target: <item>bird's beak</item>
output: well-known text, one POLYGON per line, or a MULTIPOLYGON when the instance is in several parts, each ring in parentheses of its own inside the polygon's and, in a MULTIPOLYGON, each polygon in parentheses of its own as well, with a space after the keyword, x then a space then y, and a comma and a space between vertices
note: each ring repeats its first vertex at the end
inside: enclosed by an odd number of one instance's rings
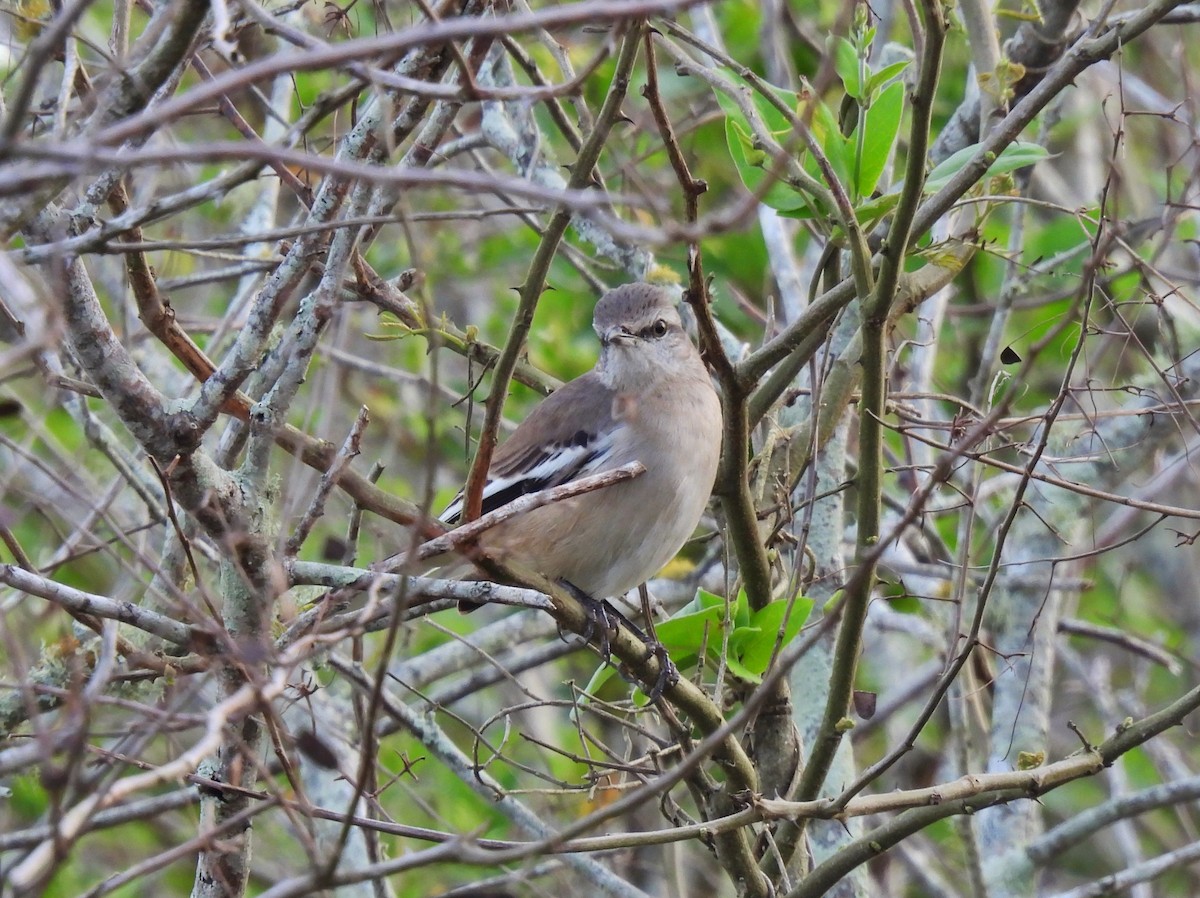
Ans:
POLYGON ((610 328, 603 334, 602 340, 606 345, 611 344, 618 344, 624 342, 631 341, 635 335, 627 328, 619 325, 610 328))

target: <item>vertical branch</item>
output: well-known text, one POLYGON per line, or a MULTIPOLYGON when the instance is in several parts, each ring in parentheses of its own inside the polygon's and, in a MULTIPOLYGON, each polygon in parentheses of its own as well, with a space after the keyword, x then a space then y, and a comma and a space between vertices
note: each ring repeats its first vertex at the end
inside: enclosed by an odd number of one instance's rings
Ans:
MULTIPOLYGON (((550 266, 572 217, 568 209, 560 206, 547 224, 519 292, 519 303, 504 348, 497 359, 478 444, 465 489, 464 520, 473 520, 480 515, 484 486, 497 440, 497 432, 510 381, 517 361, 524 349, 538 301, 543 291, 550 266)), ((620 108, 628 89, 631 72, 636 58, 643 23, 639 20, 628 25, 617 61, 613 79, 592 132, 581 148, 572 168, 567 189, 583 189, 591 183, 593 170, 612 128, 620 117, 620 108)))
MULTIPOLYGON (((715 491, 720 495, 728 526, 728 538, 737 557, 742 578, 752 607, 758 609, 769 603, 771 596, 769 562, 759 531, 756 511, 749 484, 750 432, 751 424, 748 400, 752 383, 742 378, 723 348, 711 309, 711 300, 703 272, 702 253, 699 241, 691 240, 688 249, 689 287, 686 300, 695 312, 702 350, 720 385, 724 420, 722 459, 715 491)), ((693 176, 675 137, 659 92, 653 42, 649 33, 646 38, 648 81, 645 93, 685 199, 685 216, 690 223, 698 220, 698 199, 707 189, 707 184, 693 176)))
MULTIPOLYGON (((799 762, 799 746, 791 720, 790 694, 786 680, 779 680, 763 712, 754 719, 760 789, 771 795, 786 795, 799 762)), ((688 246, 689 287, 686 297, 696 315, 704 354, 717 372, 723 396, 736 396, 739 432, 738 442, 724 441, 724 453, 746 458, 749 450, 746 394, 738 388, 737 374, 721 343, 711 309, 699 241, 693 239, 688 246)), ((695 223, 699 216, 699 198, 707 189, 707 183, 694 177, 677 140, 659 90, 653 39, 648 28, 645 35, 647 84, 643 91, 667 149, 668 156, 684 195, 686 220, 695 223)), ((736 495, 742 501, 733 511, 741 522, 749 521, 751 526, 739 528, 744 538, 735 541, 735 550, 744 570, 752 571, 754 585, 746 589, 754 607, 760 607, 770 600, 769 568, 749 490, 748 473, 741 470, 736 495)), ((769 889, 765 875, 758 870, 745 829, 740 829, 715 837, 719 855, 729 872, 746 883, 747 894, 765 894, 769 889)), ((710 804, 717 814, 731 809, 727 794, 718 794, 710 804)), ((724 398, 725 416, 730 415, 724 398)))
MULTIPOLYGON (((912 96, 912 121, 904 185, 892 225, 880 254, 882 259, 874 290, 865 303, 862 330, 862 392, 859 433, 857 551, 860 561, 873 553, 880 534, 883 417, 886 405, 886 333, 888 314, 898 286, 913 229, 913 221, 922 193, 934 98, 938 82, 947 25, 945 9, 938 0, 923 0, 922 8, 925 31, 925 52, 917 85, 912 96)), ((846 717, 858 663, 863 627, 874 581, 873 562, 858 570, 848 585, 843 602, 843 618, 836 645, 829 692, 822 724, 798 793, 801 800, 816 798, 849 722, 846 717)))
POLYGON ((991 12, 991 4, 981 0, 963 0, 957 5, 967 34, 971 52, 975 78, 974 88, 977 92, 979 104, 978 134, 986 135, 992 115, 1002 111, 1001 104, 1003 85, 999 83, 1000 67, 1002 56, 995 22, 991 12))
MULTIPOLYGON (((248 714, 225 726, 219 747, 198 765, 197 772, 202 776, 231 788, 227 790, 211 790, 201 798, 200 832, 222 831, 221 839, 213 839, 198 853, 192 898, 239 898, 244 895, 249 878, 251 849, 251 820, 244 815, 251 803, 249 792, 257 780, 259 756, 265 733, 257 715, 248 714)), ((230 637, 246 657, 231 657, 218 671, 220 700, 227 701, 252 685, 258 676, 248 677, 247 673, 263 674, 267 672, 262 660, 255 664, 249 663, 251 658, 265 659, 264 630, 274 591, 248 581, 244 573, 264 571, 268 558, 264 556, 255 568, 245 569, 229 560, 222 563, 220 588, 224 599, 223 623, 230 637)))
MULTIPOLYGON (((224 622, 235 651, 219 672, 222 699, 237 695, 248 684, 247 667, 262 669, 265 657, 264 617, 281 585, 266 539, 251 522, 261 516, 262 508, 252 508, 235 481, 217 468, 195 446, 195 424, 186 413, 168 413, 165 398, 145 378, 112 330, 82 262, 76 258, 63 270, 65 320, 76 355, 127 428, 151 456, 165 463, 176 498, 229 550, 223 568, 226 601, 224 622), (260 659, 243 667, 246 658, 260 659)), ((202 853, 198 868, 199 895, 242 895, 248 873, 248 822, 226 843, 202 853)), ((225 736, 210 771, 214 779, 242 788, 252 784, 258 767, 246 761, 243 752, 254 754, 261 739, 261 727, 251 715, 243 716, 225 736)), ((205 811, 206 823, 217 828, 246 809, 250 797, 241 794, 208 798, 205 811)), ((44 214, 31 233, 44 239, 51 232, 53 217, 44 214)))

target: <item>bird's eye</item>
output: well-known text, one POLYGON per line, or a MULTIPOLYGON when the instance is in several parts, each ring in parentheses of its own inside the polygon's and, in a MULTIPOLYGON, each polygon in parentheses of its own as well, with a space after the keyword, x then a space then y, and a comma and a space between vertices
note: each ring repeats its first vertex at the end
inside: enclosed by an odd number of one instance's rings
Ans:
POLYGON ((654 337, 661 337, 665 336, 668 330, 668 323, 663 319, 658 319, 652 326, 651 331, 654 337))

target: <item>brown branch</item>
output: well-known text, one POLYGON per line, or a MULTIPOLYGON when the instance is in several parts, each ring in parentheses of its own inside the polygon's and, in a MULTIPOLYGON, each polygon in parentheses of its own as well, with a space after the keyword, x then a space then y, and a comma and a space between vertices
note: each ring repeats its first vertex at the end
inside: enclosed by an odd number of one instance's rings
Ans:
MULTIPOLYGON (((537 305, 545 286, 550 267, 572 217, 571 210, 560 201, 545 228, 526 275, 519 289, 519 303, 504 347, 496 362, 491 389, 486 402, 484 420, 465 488, 463 518, 469 521, 479 516, 482 506, 483 491, 497 439, 498 428, 514 367, 524 347, 537 305)), ((605 206, 613 201, 611 195, 584 189, 593 181, 592 173, 611 131, 621 116, 620 108, 628 88, 630 73, 636 59, 641 22, 633 22, 626 33, 611 84, 593 129, 577 155, 564 194, 591 194, 605 206)))
POLYGON ((399 32, 311 49, 304 53, 280 53, 217 76, 212 80, 147 112, 101 130, 94 136, 98 143, 117 145, 146 131, 153 131, 223 94, 236 91, 245 85, 286 74, 341 66, 364 59, 385 57, 415 47, 471 38, 495 37, 546 28, 556 28, 607 21, 613 23, 672 13, 696 4, 701 0, 591 0, 584 2, 553 6, 533 12, 491 17, 450 18, 436 23, 424 23, 399 32))

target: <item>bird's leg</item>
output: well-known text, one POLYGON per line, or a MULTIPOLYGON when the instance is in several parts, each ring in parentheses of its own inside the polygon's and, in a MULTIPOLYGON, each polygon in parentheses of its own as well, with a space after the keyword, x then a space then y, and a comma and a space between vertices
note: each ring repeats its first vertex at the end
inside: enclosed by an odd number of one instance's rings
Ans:
POLYGON ((679 670, 671 659, 664 645, 657 636, 647 587, 644 583, 638 586, 639 597, 649 637, 642 636, 646 644, 647 657, 656 657, 660 665, 660 671, 648 694, 651 703, 656 703, 666 689, 676 684, 680 678, 679 670))
POLYGON ((562 579, 561 583, 583 607, 587 615, 587 622, 581 636, 590 643, 595 636, 598 640, 598 649, 605 663, 611 663, 611 652, 609 633, 615 632, 620 624, 624 624, 644 639, 644 634, 618 610, 607 601, 599 601, 594 598, 568 581, 562 579))
POLYGON ((608 634, 617 630, 618 625, 624 625, 646 645, 646 657, 656 657, 659 661, 659 673, 647 694, 651 702, 657 702, 666 689, 678 682, 680 677, 678 669, 670 658, 665 646, 658 640, 653 629, 653 620, 650 614, 648 594, 644 585, 639 588, 643 609, 650 632, 650 636, 607 600, 598 601, 568 581, 562 579, 561 583, 583 607, 587 613, 587 623, 581 636, 590 643, 597 636, 599 652, 606 663, 611 663, 611 650, 608 634))

